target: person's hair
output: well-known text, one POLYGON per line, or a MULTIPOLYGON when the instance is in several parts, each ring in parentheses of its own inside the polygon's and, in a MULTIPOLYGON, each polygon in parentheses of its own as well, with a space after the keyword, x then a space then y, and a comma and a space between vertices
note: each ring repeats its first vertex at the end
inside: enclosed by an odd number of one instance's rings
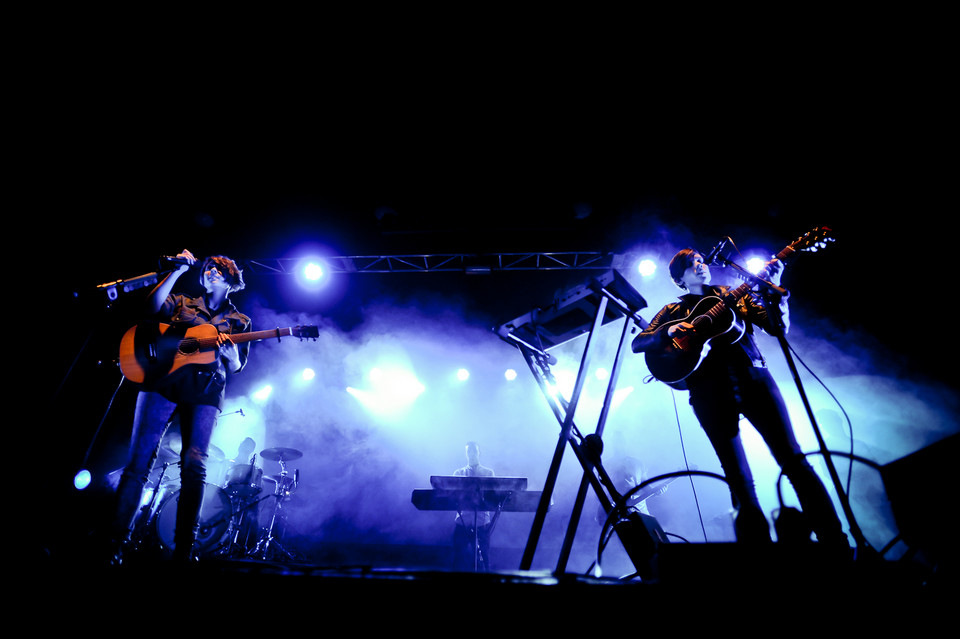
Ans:
POLYGON ((242 271, 233 260, 225 256, 219 255, 205 258, 200 271, 201 280, 209 265, 212 263, 217 267, 224 279, 229 284, 229 292, 233 293, 244 289, 245 285, 243 278, 242 271))
POLYGON ((700 253, 695 249, 688 247, 681 250, 672 258, 669 264, 669 273, 674 283, 681 289, 686 290, 686 286, 683 285, 682 280, 683 275, 687 268, 691 266, 693 262, 693 257, 700 253))

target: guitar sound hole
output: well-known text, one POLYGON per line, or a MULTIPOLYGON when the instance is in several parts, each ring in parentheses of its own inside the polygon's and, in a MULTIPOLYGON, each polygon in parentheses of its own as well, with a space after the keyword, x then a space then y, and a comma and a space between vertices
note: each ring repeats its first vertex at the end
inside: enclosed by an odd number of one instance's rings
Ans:
POLYGON ((181 341, 179 347, 179 351, 184 354, 191 354, 197 352, 199 349, 199 341, 195 339, 188 338, 181 341))

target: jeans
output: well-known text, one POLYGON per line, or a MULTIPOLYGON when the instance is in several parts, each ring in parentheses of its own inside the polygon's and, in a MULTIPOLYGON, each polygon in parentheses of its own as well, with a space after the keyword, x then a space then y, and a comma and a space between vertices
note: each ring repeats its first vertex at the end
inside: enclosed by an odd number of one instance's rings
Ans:
POLYGON ((128 462, 122 473, 117 492, 117 508, 114 523, 115 535, 124 539, 128 538, 134 525, 145 485, 156 461, 162 439, 175 412, 179 412, 182 445, 180 461, 181 486, 174 535, 174 557, 188 558, 196 538, 206 478, 206 460, 211 438, 219 413, 218 406, 177 404, 157 393, 141 391, 137 398, 128 462))
POLYGON ((819 541, 825 543, 848 544, 829 494, 813 468, 807 461, 796 439, 783 398, 770 373, 764 368, 752 368, 745 373, 727 378, 691 390, 690 403, 718 457, 731 490, 734 505, 738 510, 737 535, 740 540, 770 540, 769 526, 760 508, 753 478, 740 437, 739 424, 741 414, 752 424, 768 446, 772 455, 794 487, 802 509, 819 541))

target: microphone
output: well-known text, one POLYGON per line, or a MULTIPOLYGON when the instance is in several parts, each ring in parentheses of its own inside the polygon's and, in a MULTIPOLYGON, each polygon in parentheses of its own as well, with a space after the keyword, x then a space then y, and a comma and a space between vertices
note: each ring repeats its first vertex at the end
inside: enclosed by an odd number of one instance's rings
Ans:
POLYGON ((185 258, 174 256, 162 256, 159 260, 161 266, 171 266, 190 265, 190 262, 185 258))
POLYGON ((731 240, 731 237, 725 237, 718 242, 709 252, 704 258, 704 263, 709 265, 714 264, 716 259, 731 240))

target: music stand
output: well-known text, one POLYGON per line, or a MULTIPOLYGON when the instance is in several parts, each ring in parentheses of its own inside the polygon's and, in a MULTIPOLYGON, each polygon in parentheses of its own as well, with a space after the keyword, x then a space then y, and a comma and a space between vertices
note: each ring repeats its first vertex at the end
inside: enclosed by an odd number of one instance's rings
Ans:
MULTIPOLYGON (((520 566, 521 571, 530 569, 566 448, 568 443, 585 471, 583 476, 557 566, 557 573, 564 573, 588 489, 592 487, 606 513, 610 513, 621 497, 601 464, 602 435, 615 390, 623 353, 634 325, 644 328, 649 324, 637 313, 646 306, 646 301, 615 269, 561 294, 549 307, 535 309, 496 328, 498 335, 520 351, 561 426, 561 431, 520 566), (621 318, 625 318, 595 434, 584 437, 577 428, 574 419, 599 328, 621 318), (548 353, 550 349, 582 336, 587 336, 574 388, 569 399, 554 391, 556 384, 550 369, 557 359, 548 353)), ((657 542, 642 522, 629 514, 613 527, 640 575, 649 576, 657 542)))

